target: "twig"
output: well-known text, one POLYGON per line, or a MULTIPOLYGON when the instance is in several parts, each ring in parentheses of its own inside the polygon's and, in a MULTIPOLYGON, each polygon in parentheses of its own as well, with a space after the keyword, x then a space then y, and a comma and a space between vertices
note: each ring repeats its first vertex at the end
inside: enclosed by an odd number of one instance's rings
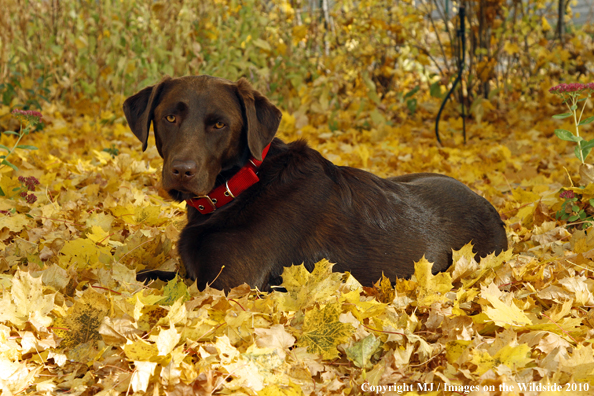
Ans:
POLYGON ((426 364, 438 356, 442 354, 444 350, 443 349, 439 351, 439 352, 429 359, 422 363, 420 363, 416 365, 410 365, 409 363, 409 367, 418 367, 426 364))
POLYGON ((115 291, 104 287, 92 285, 91 287, 93 288, 105 290, 113 293, 119 295, 123 294, 119 292, 117 292, 115 291))
POLYGON ((208 331, 196 340, 196 342, 200 341, 200 339, 201 339, 210 333, 217 330, 220 327, 224 324, 226 324, 227 323, 222 323, 217 326, 212 328, 212 329, 208 331))
POLYGON ((544 313, 541 314, 546 317, 558 327, 562 331, 569 337, 577 344, 578 344, 578 341, 573 337, 565 330, 560 326, 551 318, 544 313))
POLYGON ((127 252, 123 255, 120 258, 117 262, 120 263, 123 258, 130 253, 142 246, 153 240, 160 235, 157 235, 140 244, 134 248, 127 252))
POLYGON ((399 335, 406 336, 406 334, 398 332, 393 332, 381 330, 375 329, 370 327, 363 324, 362 325, 362 326, 370 330, 377 332, 388 334, 394 334, 399 335))
POLYGON ((68 224, 69 224, 76 226, 81 227, 84 225, 72 222, 66 220, 58 219, 51 218, 43 216, 37 216, 38 218, 43 219, 54 221, 61 222, 68 224))
POLYGON ((231 301, 235 303, 244 311, 246 311, 246 309, 238 302, 234 299, 228 299, 228 301, 231 301))
POLYGON ((223 265, 220 270, 216 277, 214 278, 212 282, 206 284, 210 287, 210 285, 212 285, 220 275, 222 272, 222 270, 226 267, 223 265))

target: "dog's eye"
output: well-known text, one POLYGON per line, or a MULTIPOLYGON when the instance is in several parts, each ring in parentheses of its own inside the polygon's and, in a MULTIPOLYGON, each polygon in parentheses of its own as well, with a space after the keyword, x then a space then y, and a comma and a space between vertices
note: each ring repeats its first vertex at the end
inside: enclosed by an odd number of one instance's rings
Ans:
POLYGON ((226 126, 225 125, 225 124, 221 122, 218 122, 214 124, 214 128, 217 129, 221 129, 226 126))
POLYGON ((175 123, 176 119, 177 118, 173 115, 169 115, 165 117, 167 121, 171 123, 175 123))

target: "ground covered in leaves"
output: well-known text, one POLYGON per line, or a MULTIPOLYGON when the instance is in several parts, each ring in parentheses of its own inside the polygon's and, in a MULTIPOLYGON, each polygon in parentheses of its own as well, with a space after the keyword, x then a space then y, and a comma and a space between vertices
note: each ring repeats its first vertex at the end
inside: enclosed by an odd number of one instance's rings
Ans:
MULTIPOLYGON (((20 171, 1 167, 0 228, 0 388, 3 394, 115 395, 126 394, 173 395, 216 394, 277 395, 403 394, 530 394, 559 390, 588 395, 594 386, 594 234, 584 231, 590 218, 594 184, 581 189, 572 145, 553 136, 554 128, 571 128, 571 124, 549 118, 559 109, 545 104, 498 103, 496 107, 485 101, 481 113, 469 127, 467 145, 462 144, 460 119, 446 118, 441 124, 444 146, 437 145, 432 130, 438 102, 424 98, 414 116, 403 110, 394 124, 353 129, 349 125, 351 113, 338 111, 333 128, 315 122, 303 113, 285 114, 279 135, 286 140, 305 138, 335 164, 357 166, 384 176, 416 172, 439 172, 458 178, 492 202, 506 221, 511 250, 476 262, 467 246, 454 254, 454 264, 445 274, 431 275, 429 262, 420 261, 411 280, 379 280, 375 288, 363 287, 348 274, 331 273, 331 264, 322 260, 311 275, 301 266, 287 267, 282 280, 287 292, 262 293, 243 285, 226 294, 211 288, 201 292, 180 280, 146 286, 135 281, 135 272, 145 268, 176 269, 182 266, 175 250, 177 236, 185 223, 185 204, 172 203, 159 187, 161 161, 153 143, 145 153, 128 130, 117 103, 98 118, 84 115, 84 110, 55 104, 43 107, 45 129, 23 137, 23 142, 41 148, 35 151, 19 150, 10 158, 20 171), (572 225, 556 218, 558 210, 579 217, 572 225), (35 177, 40 183, 21 197, 28 181, 18 177, 35 177)), ((15 137, 2 133, 0 144, 12 147, 15 137)), ((0 107, 0 116, 9 113, 9 107, 0 107)))

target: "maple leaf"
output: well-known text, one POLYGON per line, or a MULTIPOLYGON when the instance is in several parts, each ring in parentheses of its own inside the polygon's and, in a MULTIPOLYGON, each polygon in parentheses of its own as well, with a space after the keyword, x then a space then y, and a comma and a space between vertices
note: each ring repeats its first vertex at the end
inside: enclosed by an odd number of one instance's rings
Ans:
POLYGON ((480 260, 479 265, 479 269, 468 279, 463 280, 463 287, 467 289, 471 287, 478 281, 487 273, 492 273, 496 269, 501 266, 507 261, 511 259, 513 253, 511 249, 502 252, 498 255, 495 255, 495 253, 490 254, 480 260))
POLYGON ((451 277, 449 273, 440 273, 436 275, 432 274, 433 263, 428 262, 424 256, 421 260, 415 263, 415 272, 413 280, 416 280, 418 285, 417 294, 417 306, 429 306, 435 302, 440 301, 447 301, 445 294, 453 288, 451 277))
POLYGON ((113 222, 115 221, 115 218, 111 215, 104 213, 92 213, 85 221, 86 226, 92 229, 93 226, 99 226, 103 231, 108 232, 111 230, 113 222))
POLYGON ((311 310, 306 313, 301 333, 297 343, 298 346, 307 346, 308 352, 321 355, 323 359, 332 359, 339 356, 337 345, 347 341, 353 331, 352 325, 339 322, 339 316, 341 312, 339 304, 327 304, 321 309, 317 309, 311 310))
POLYGON ((55 294, 43 294, 42 277, 33 278, 30 273, 22 271, 17 271, 12 280, 12 288, 11 290, 12 302, 10 300, 7 293, 2 294, 4 301, 0 310, 0 320, 5 321, 10 321, 18 327, 22 328, 26 322, 30 322, 38 331, 48 326, 52 323, 53 319, 48 315, 52 310, 54 306, 54 300, 55 294))
POLYGON ((41 272, 41 275, 43 283, 54 288, 56 290, 60 290, 67 286, 70 280, 70 277, 67 272, 62 268, 56 264, 52 264, 41 272))
POLYGON ((594 379, 594 350, 591 344, 587 346, 580 345, 576 348, 571 356, 567 358, 560 358, 560 366, 561 370, 567 372, 572 375, 572 379, 577 382, 592 382, 594 379))
POLYGON ((128 339, 133 340, 135 335, 140 336, 143 332, 136 328, 134 322, 127 318, 117 318, 113 319, 108 316, 105 316, 100 326, 97 330, 102 337, 104 342, 109 345, 120 346, 125 345, 128 339))
POLYGON ((157 349, 160 356, 165 356, 172 352, 174 348, 180 340, 181 336, 177 331, 175 327, 170 322, 170 326, 168 330, 161 329, 157 337, 156 342, 157 349))
POLYGON ((154 343, 148 342, 142 339, 137 339, 134 341, 130 341, 130 339, 123 349, 126 355, 130 360, 135 361, 150 361, 155 359, 159 354, 159 348, 154 343))
POLYGON ((267 329, 263 328, 258 328, 254 329, 254 333, 257 335, 256 344, 259 347, 267 347, 275 349, 280 357, 284 359, 286 355, 286 351, 295 343, 295 338, 286 331, 284 326, 276 324, 267 329))
POLYGON ((446 346, 446 359, 452 364, 457 363, 459 358, 468 351, 468 348, 471 343, 471 340, 457 340, 455 341, 449 341, 446 346))
POLYGON ((147 390, 151 376, 152 376, 156 367, 157 363, 153 362, 141 361, 134 361, 135 369, 133 373, 131 378, 131 382, 132 390, 135 392, 141 391, 144 392, 147 390))
POLYGON ((312 272, 308 272, 304 265, 285 267, 282 274, 283 282, 281 286, 287 290, 286 294, 277 296, 285 310, 298 310, 314 303, 323 303, 336 293, 341 282, 342 274, 332 272, 332 267, 334 264, 325 259, 316 263, 312 272))
POLYGON ((35 380, 39 374, 43 367, 37 367, 31 368, 24 362, 14 362, 0 355, 0 389, 3 394, 11 395, 16 394, 29 387, 35 380))
POLYGON ((382 302, 387 303, 393 301, 395 295, 395 291, 389 278, 387 278, 382 272, 382 277, 374 286, 379 292, 378 300, 382 302))
POLYGON ((68 311, 66 317, 56 319, 54 333, 64 339, 61 344, 69 358, 73 359, 73 354, 76 354, 78 361, 88 361, 93 359, 96 351, 93 349, 100 338, 99 329, 110 308, 110 303, 103 295, 91 289, 87 289, 68 311))
POLYGON ((0 230, 3 228, 7 228, 9 231, 17 233, 23 230, 29 223, 30 219, 25 216, 26 215, 20 214, 16 214, 11 216, 3 218, 0 230))
POLYGON ((475 253, 472 251, 473 247, 472 243, 468 243, 459 250, 453 250, 452 265, 448 270, 452 275, 452 281, 456 281, 461 278, 468 276, 475 272, 479 268, 478 264, 475 259, 475 253))
POLYGON ((95 267, 99 262, 108 263, 111 259, 111 252, 109 248, 97 246, 92 240, 80 238, 65 243, 61 250, 60 264, 63 266, 71 266, 76 268, 95 267))
POLYGON ((160 216, 162 211, 160 207, 154 205, 143 207, 139 207, 132 204, 124 206, 117 206, 111 209, 112 214, 117 217, 122 219, 129 224, 134 225, 145 224, 151 226, 159 225, 165 222, 167 219, 160 216))
POLYGON ((507 303, 501 301, 500 298, 504 295, 499 290, 495 284, 491 283, 488 287, 481 287, 481 296, 487 300, 491 304, 493 308, 487 306, 484 310, 485 314, 499 326, 518 326, 529 325, 533 322, 511 301, 507 303))
POLYGON ((159 302, 160 304, 165 305, 172 305, 181 298, 184 302, 189 298, 188 289, 183 280, 183 279, 177 276, 167 283, 163 289, 163 298, 159 302))
POLYGON ((236 348, 231 345, 227 336, 217 337, 216 348, 219 354, 221 365, 226 368, 229 373, 233 375, 234 380, 229 383, 225 384, 226 388, 237 389, 244 386, 259 391, 264 387, 264 379, 257 366, 254 362, 249 359, 244 358, 240 352, 236 348))
POLYGON ((490 355, 487 351, 475 349, 472 352, 472 358, 471 362, 477 366, 476 374, 481 375, 490 369, 494 369, 501 364, 503 364, 514 370, 518 370, 525 367, 528 364, 534 360, 530 356, 530 347, 525 344, 513 346, 509 345, 504 347, 493 356, 490 355))
POLYGON ((371 300, 361 295, 360 291, 356 290, 353 290, 347 293, 343 293, 340 300, 350 303, 349 308, 354 317, 360 321, 362 321, 367 318, 380 316, 383 313, 388 305, 377 301, 375 299, 371 300))
POLYGON ((258 391, 258 396, 300 396, 304 395, 302 388, 298 385, 290 381, 288 385, 269 385, 264 388, 259 392, 258 391))
POLYGON ((373 366, 370 361, 371 358, 376 351, 380 345, 381 341, 372 334, 360 340, 355 343, 350 347, 346 349, 347 356, 356 366, 361 368, 368 369, 373 366))
POLYGON ((90 232, 87 234, 87 238, 94 242, 96 244, 104 246, 108 244, 109 240, 109 233, 104 231, 100 226, 94 225, 91 228, 90 232))

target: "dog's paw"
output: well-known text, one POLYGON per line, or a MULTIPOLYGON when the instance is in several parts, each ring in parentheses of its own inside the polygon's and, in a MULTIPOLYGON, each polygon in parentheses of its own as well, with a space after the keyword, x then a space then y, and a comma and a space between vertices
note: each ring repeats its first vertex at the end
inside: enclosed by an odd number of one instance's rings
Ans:
POLYGON ((140 282, 147 283, 150 281, 161 280, 167 282, 172 280, 177 276, 177 272, 172 271, 150 270, 144 270, 137 273, 136 280, 140 282))

